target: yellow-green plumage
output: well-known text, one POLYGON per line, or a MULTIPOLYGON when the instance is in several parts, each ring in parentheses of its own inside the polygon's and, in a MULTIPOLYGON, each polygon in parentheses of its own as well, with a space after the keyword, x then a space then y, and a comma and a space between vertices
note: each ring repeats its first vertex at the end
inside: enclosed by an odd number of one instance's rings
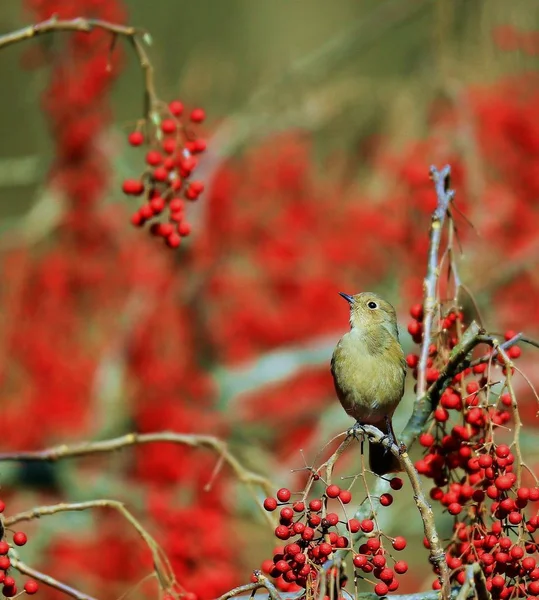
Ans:
MULTIPOLYGON (((404 354, 398 339, 398 333, 395 310, 392 306, 374 293, 366 292, 352 296, 343 295, 350 303, 350 320, 351 330, 342 337, 335 348, 331 362, 331 368, 338 397, 343 407, 350 416, 361 423, 375 425, 385 433, 390 433, 391 418, 403 395, 406 370, 404 354)), ((399 461, 378 444, 370 444, 370 469, 380 475, 400 470, 399 461)))

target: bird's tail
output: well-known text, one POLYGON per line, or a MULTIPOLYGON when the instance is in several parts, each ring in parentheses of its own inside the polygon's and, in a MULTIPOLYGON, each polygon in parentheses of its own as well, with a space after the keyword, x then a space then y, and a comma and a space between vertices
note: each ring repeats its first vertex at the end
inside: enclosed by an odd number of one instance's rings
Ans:
MULTIPOLYGON (((369 460, 370 470, 376 474, 382 476, 387 474, 401 471, 400 461, 386 447, 381 444, 369 442, 369 460)), ((393 439, 396 439, 392 427, 391 421, 389 421, 389 430, 385 420, 375 425, 385 434, 389 434, 393 436, 393 439)))

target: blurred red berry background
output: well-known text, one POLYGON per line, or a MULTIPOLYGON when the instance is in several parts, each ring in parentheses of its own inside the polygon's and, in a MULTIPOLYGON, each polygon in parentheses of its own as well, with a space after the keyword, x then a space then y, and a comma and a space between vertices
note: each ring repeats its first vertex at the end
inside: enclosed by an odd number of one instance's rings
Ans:
MULTIPOLYGON (((480 77, 472 60, 459 65, 457 50, 445 39, 446 62, 421 67, 435 79, 415 107, 413 92, 378 108, 378 118, 360 127, 361 98, 378 84, 373 74, 365 73, 366 89, 347 91, 341 87, 359 78, 337 75, 312 97, 314 115, 294 120, 311 91, 299 65, 290 76, 299 90, 282 83, 267 116, 246 104, 225 85, 223 104, 205 77, 217 76, 210 62, 209 33, 195 29, 202 41, 184 56, 183 76, 167 66, 170 53, 175 53, 174 35, 156 28, 151 49, 165 103, 179 97, 207 143, 195 173, 205 189, 188 209, 191 235, 174 250, 130 224, 139 199, 122 195, 122 182, 137 179, 146 166, 133 121, 142 117, 143 88, 132 49, 119 38, 112 51, 109 32, 57 33, 20 47, 19 63, 6 51, 0 58, 2 70, 40 66, 41 92, 30 93, 33 111, 42 111, 52 142, 48 173, 39 183, 61 208, 57 221, 37 240, 20 234, 16 227, 5 231, 0 257, 4 283, 0 291, 1 451, 39 449, 55 444, 161 430, 212 434, 227 440, 245 463, 277 484, 294 485, 290 469, 303 466, 299 449, 312 454, 349 422, 337 410, 329 367, 332 346, 347 327, 347 310, 337 292, 382 291, 398 308, 405 350, 413 343, 406 330, 409 306, 421 299, 431 212, 436 203, 428 167, 451 163, 456 196, 458 240, 463 250, 460 272, 471 295, 463 307, 468 319, 480 314, 491 329, 524 331, 532 337, 539 329, 537 258, 539 247, 539 80, 533 70, 539 47, 536 32, 519 26, 501 9, 480 41, 491 65, 499 55, 505 66, 480 77), (129 87, 128 112, 112 93, 124 76, 129 87), (349 94, 353 104, 331 98, 349 94)), ((217 457, 209 451, 170 444, 148 444, 112 454, 53 464, 12 465, 0 473, 1 496, 12 512, 40 504, 108 497, 125 501, 165 550, 182 585, 202 599, 212 598, 245 581, 271 547, 272 535, 247 491, 226 468, 212 479, 217 457)), ((117 597, 152 570, 149 553, 118 515, 106 513, 45 519, 29 526, 28 562, 100 598, 117 597)), ((52 17, 68 19, 80 16, 150 27, 149 9, 127 0, 25 0, 19 7, 21 22, 5 17, 3 30, 52 17)), ((426 9, 412 19, 422 34, 436 28, 436 15, 426 9)), ((522 383, 520 412, 531 421, 537 406, 532 394, 522 383)), ((380 33, 381 48, 413 48, 411 27, 393 45, 380 33)), ((413 561, 403 591, 414 591, 424 576, 413 561)), ((249 8, 237 5, 227 17, 248 20, 249 8)), ((419 90, 427 78, 415 62, 411 73, 419 90)), ((339 21, 344 31, 353 8, 350 2, 339 21)), ((41 598, 61 598, 61 594, 42 588, 41 598)), ((367 18, 378 9, 369 5, 356 18, 367 18)), ((382 60, 369 48, 365 60, 382 60)), ((348 50, 348 63, 361 59, 348 50)))

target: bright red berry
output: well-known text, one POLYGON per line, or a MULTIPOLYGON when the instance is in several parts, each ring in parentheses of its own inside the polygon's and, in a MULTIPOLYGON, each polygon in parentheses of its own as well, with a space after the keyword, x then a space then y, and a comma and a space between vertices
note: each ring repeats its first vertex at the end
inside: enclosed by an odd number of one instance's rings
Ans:
POLYGON ((135 132, 130 133, 128 137, 128 141, 131 146, 137 146, 141 145, 144 141, 144 136, 141 132, 137 131, 133 131, 135 132))
POLYGON ((36 581, 32 580, 27 580, 24 586, 24 590, 25 590, 27 594, 32 595, 36 593, 38 591, 39 587, 36 581))
POLYGON ((183 111, 184 108, 183 103, 178 100, 175 100, 170 102, 168 106, 170 111, 173 115, 177 117, 182 115, 183 111))
POLYGON ((190 116, 190 120, 195 123, 199 123, 203 121, 204 121, 206 114, 205 116, 205 111, 201 108, 196 108, 191 112, 190 116))
POLYGON ((380 582, 379 583, 375 585, 374 590, 375 594, 379 596, 384 596, 388 594, 389 589, 386 583, 380 582))
POLYGON ((125 194, 130 195, 140 196, 144 191, 144 184, 142 181, 135 179, 125 179, 122 184, 122 190, 125 194))
POLYGON ((392 543, 393 548, 398 551, 403 550, 406 546, 407 543, 405 538, 402 536, 399 536, 395 537, 392 543))
POLYGON ((330 498, 336 498, 339 496, 340 492, 340 487, 334 484, 329 486, 328 486, 326 490, 326 495, 330 498))
POLYGON ((348 490, 341 490, 339 494, 339 498, 342 503, 347 504, 351 502, 352 496, 351 492, 348 490))
POLYGON ((390 493, 385 493, 380 496, 380 504, 383 506, 390 506, 393 502, 393 497, 390 493))
POLYGON ((402 574, 406 573, 408 569, 408 564, 404 561, 399 561, 394 564, 394 569, 397 574, 402 574))
POLYGON ((276 495, 278 500, 282 502, 287 502, 290 500, 291 494, 290 490, 286 488, 283 488, 279 489, 276 495))
POLYGON ((13 536, 13 542, 18 546, 22 546, 26 544, 27 542, 27 537, 25 533, 23 532, 15 532, 13 536))

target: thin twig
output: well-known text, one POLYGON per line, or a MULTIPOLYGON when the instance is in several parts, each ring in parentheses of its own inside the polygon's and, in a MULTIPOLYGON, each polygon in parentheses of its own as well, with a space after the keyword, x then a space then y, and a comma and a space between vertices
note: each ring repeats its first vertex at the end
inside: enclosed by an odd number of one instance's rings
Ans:
POLYGON ((264 587, 263 583, 255 582, 235 587, 228 591, 219 597, 217 600, 227 600, 233 597, 241 595, 247 592, 253 592, 259 589, 264 587))
POLYGON ((175 582, 174 574, 168 560, 157 543, 132 514, 125 508, 124 504, 115 500, 102 499, 76 503, 62 503, 35 507, 27 511, 21 512, 6 518, 3 521, 5 528, 20 522, 32 520, 62 512, 79 511, 87 510, 97 508, 111 508, 119 512, 132 525, 151 551, 153 559, 155 571, 160 585, 163 590, 168 590, 175 582))
POLYGON ((97 600, 95 597, 85 594, 70 586, 61 582, 50 576, 37 570, 32 568, 14 556, 10 555, 11 566, 21 573, 29 576, 36 580, 41 582, 66 594, 78 600, 97 600))
POLYGON ((436 293, 439 277, 439 251, 445 218, 449 210, 449 206, 454 194, 449 188, 450 166, 447 165, 439 171, 433 165, 430 170, 431 176, 435 184, 437 199, 437 206, 432 215, 430 231, 430 242, 427 266, 427 274, 424 281, 423 322, 423 336, 418 367, 417 390, 417 401, 423 401, 427 385, 426 376, 427 364, 433 329, 434 315, 437 305, 436 293))
POLYGON ((231 468, 242 483, 258 485, 266 495, 271 495, 273 487, 268 479, 245 468, 230 452, 226 443, 218 438, 207 435, 185 434, 169 431, 139 434, 133 433, 103 441, 86 441, 70 445, 64 444, 37 451, 27 451, 0 453, 0 461, 47 461, 52 462, 62 459, 78 457, 111 452, 131 446, 152 443, 168 443, 181 444, 193 447, 204 447, 216 451, 231 468))
POLYGON ((84 32, 89 33, 96 29, 100 29, 110 32, 113 37, 122 36, 129 40, 137 55, 140 66, 143 72, 145 87, 145 98, 144 102, 146 119, 150 117, 153 110, 159 103, 155 89, 154 76, 154 71, 144 45, 145 38, 148 34, 143 30, 130 26, 126 26, 97 19, 89 19, 81 17, 65 20, 54 17, 36 24, 27 26, 20 29, 0 36, 0 49, 38 36, 55 32, 70 31, 84 32))

